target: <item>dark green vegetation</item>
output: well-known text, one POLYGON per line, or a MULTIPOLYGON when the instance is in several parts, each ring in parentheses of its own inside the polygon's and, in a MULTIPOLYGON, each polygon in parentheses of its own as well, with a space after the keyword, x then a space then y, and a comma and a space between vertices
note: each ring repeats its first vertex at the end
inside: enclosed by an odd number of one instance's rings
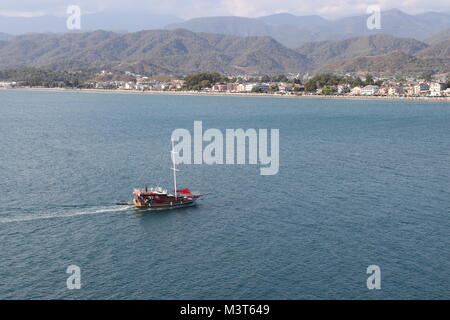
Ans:
POLYGON ((23 68, 0 70, 0 80, 13 80, 20 83, 20 85, 29 86, 56 87, 73 87, 82 88, 86 87, 84 83, 90 75, 90 74, 83 72, 53 71, 36 68, 23 68))
POLYGON ((185 82, 186 86, 189 90, 199 90, 203 88, 210 88, 213 84, 218 83, 227 82, 228 80, 229 79, 223 76, 218 73, 204 72, 206 73, 201 73, 197 74, 189 75, 185 78, 186 84, 185 82))
POLYGON ((349 84, 354 87, 357 86, 363 86, 367 85, 380 84, 375 82, 374 81, 372 76, 368 74, 365 77, 365 81, 362 81, 360 77, 339 76, 331 74, 319 74, 308 80, 305 84, 305 91, 311 92, 315 92, 318 88, 323 88, 323 94, 330 94, 333 92, 332 87, 341 84, 349 84))

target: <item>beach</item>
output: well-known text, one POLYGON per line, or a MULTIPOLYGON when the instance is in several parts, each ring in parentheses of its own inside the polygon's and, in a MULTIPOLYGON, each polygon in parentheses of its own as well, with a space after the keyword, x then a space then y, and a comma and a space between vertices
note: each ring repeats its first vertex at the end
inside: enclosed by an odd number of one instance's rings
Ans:
POLYGON ((0 90, 16 90, 39 91, 70 92, 80 92, 103 93, 115 93, 138 94, 170 95, 219 96, 253 97, 291 98, 341 99, 358 100, 374 100, 393 101, 397 100, 402 101, 416 101, 439 102, 450 102, 450 97, 438 97, 420 96, 416 97, 410 96, 373 96, 331 95, 307 94, 278 94, 260 93, 224 92, 202 91, 143 91, 139 90, 107 89, 89 89, 55 88, 33 87, 20 87, 18 88, 0 88, 0 90))

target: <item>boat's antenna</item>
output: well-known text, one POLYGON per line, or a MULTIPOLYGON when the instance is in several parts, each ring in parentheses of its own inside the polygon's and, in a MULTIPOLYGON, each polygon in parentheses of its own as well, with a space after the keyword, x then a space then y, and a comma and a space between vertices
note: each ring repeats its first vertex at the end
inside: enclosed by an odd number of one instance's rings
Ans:
POLYGON ((174 150, 174 141, 175 140, 171 139, 172 147, 171 153, 172 157, 173 168, 171 168, 173 171, 173 176, 174 190, 175 200, 177 200, 177 192, 176 175, 176 171, 180 171, 177 169, 176 168, 176 161, 175 156, 176 152, 174 150))

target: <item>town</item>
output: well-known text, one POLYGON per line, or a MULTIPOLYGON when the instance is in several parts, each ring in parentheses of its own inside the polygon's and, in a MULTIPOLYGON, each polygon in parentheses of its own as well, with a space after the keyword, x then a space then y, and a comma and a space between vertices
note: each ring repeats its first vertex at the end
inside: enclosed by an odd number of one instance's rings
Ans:
POLYGON ((26 81, 14 80, 0 81, 0 88, 63 88, 101 90, 115 90, 135 92, 165 92, 227 94, 253 94, 287 96, 333 96, 416 97, 445 98, 450 96, 450 77, 446 74, 400 77, 372 76, 368 74, 356 75, 347 74, 343 75, 322 74, 311 76, 307 74, 301 77, 299 75, 257 76, 242 75, 230 77, 211 72, 205 72, 183 77, 157 76, 144 76, 127 71, 119 74, 103 70, 90 79, 83 81, 77 81, 76 85, 62 81, 35 81, 31 84, 26 81))

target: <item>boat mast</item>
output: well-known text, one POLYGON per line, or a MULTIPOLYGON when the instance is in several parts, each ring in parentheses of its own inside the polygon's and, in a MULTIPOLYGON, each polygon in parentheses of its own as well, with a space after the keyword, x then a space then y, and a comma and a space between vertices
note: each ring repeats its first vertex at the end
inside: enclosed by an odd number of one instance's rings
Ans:
POLYGON ((172 149, 171 151, 173 167, 172 169, 173 171, 173 176, 174 190, 175 200, 177 200, 177 192, 176 175, 176 171, 178 171, 176 168, 175 152, 174 149, 174 141, 173 139, 171 140, 172 144, 172 149))

